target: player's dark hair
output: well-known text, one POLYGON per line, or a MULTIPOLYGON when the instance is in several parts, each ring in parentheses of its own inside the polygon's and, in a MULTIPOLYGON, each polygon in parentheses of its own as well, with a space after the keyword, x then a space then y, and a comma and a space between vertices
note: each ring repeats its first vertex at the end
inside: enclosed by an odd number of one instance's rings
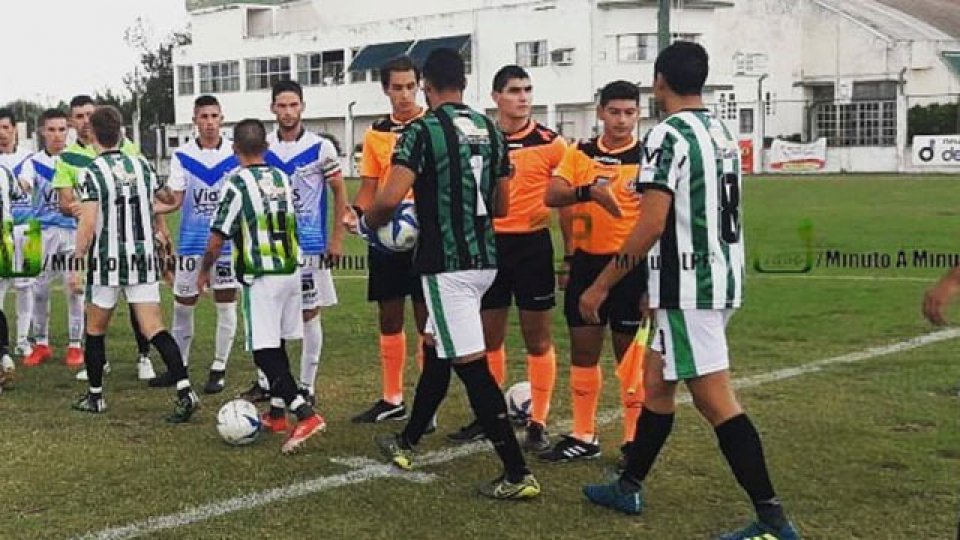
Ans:
POLYGON ((41 126, 45 125, 48 120, 57 119, 62 119, 67 120, 68 116, 65 112, 60 109, 55 108, 51 108, 43 111, 39 118, 39 122, 41 126))
POLYGON ((202 107, 211 106, 215 106, 220 107, 219 102, 215 96, 207 94, 196 97, 194 104, 194 108, 195 110, 202 107))
POLYGON ((107 148, 113 148, 119 145, 122 136, 123 128, 123 117, 119 110, 115 107, 108 105, 98 107, 90 117, 90 124, 96 139, 100 146, 107 148))
POLYGON ((298 82, 291 80, 281 80, 273 85, 271 95, 272 101, 276 101, 276 99, 281 93, 290 92, 295 93, 303 102, 303 91, 301 86, 298 82))
POLYGON ((705 49, 697 43, 682 41, 677 41, 660 52, 655 62, 654 73, 662 75, 668 86, 677 94, 683 96, 692 96, 701 95, 709 72, 709 58, 705 49))
POLYGON ((260 120, 249 118, 241 121, 234 126, 233 135, 233 142, 237 153, 247 156, 259 155, 266 151, 268 147, 266 140, 266 130, 264 125, 260 120))
POLYGON ((531 79, 527 71, 518 65, 507 65, 498 70, 493 79, 492 86, 492 90, 495 92, 502 92, 503 90, 510 81, 518 79, 531 79))
POLYGON ((424 63, 423 70, 423 77, 437 91, 451 90, 456 91, 463 91, 466 87, 465 64, 459 52, 449 48, 439 48, 431 52, 424 63))
POLYGON ((420 71, 409 56, 403 55, 391 59, 381 66, 379 71, 381 84, 384 89, 388 89, 390 82, 390 75, 394 72, 403 72, 412 71, 418 83, 421 77, 420 71))
POLYGON ((15 114, 12 109, 8 108, 0 108, 0 120, 8 119, 13 126, 17 123, 15 114))
POLYGON ((71 99, 68 106, 72 109, 80 107, 87 105, 95 105, 93 98, 88 95, 83 94, 75 96, 71 99))
POLYGON ((640 92, 639 88, 636 84, 623 80, 619 80, 608 83, 601 89, 599 98, 601 107, 605 107, 610 101, 617 100, 628 100, 636 102, 639 106, 640 92))

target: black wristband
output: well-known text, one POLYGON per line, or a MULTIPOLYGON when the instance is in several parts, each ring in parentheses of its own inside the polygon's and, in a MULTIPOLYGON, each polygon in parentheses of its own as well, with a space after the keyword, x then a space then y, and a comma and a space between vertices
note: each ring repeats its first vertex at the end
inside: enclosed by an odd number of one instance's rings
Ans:
POLYGON ((364 212, 362 208, 356 205, 352 205, 351 207, 354 212, 355 212, 358 219, 359 219, 363 216, 364 212))
POLYGON ((591 185, 587 185, 579 186, 575 188, 575 199, 579 202, 586 202, 592 200, 590 188, 592 187, 592 183, 591 185))

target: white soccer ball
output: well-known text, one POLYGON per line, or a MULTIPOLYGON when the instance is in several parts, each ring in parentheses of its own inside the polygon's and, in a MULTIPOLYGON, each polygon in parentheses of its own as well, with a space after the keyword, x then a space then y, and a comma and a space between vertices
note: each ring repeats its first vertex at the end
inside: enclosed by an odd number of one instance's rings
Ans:
POLYGON ((261 423, 258 411, 254 404, 244 399, 235 399, 228 402, 221 407, 217 416, 217 431, 226 443, 233 446, 247 445, 255 441, 260 433, 261 423))
POLYGON ((414 203, 405 200, 397 209, 391 221, 376 230, 375 246, 385 251, 398 253, 412 250, 416 245, 419 234, 419 226, 414 203))
POLYGON ((513 422, 525 424, 529 420, 531 413, 531 384, 527 381, 516 383, 509 388, 505 394, 508 416, 513 422))

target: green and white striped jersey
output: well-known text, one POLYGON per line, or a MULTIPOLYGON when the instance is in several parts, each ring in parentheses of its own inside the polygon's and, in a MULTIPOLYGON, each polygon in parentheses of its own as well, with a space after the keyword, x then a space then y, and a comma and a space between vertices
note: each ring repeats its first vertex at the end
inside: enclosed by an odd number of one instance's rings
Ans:
POLYGON ((663 309, 724 309, 741 307, 743 297, 744 267, 744 246, 742 237, 740 153, 737 142, 728 129, 707 110, 684 110, 672 115, 652 129, 645 139, 637 190, 660 189, 673 195, 673 203, 662 235, 648 256, 650 306, 663 309))
POLYGON ((295 273, 298 264, 299 250, 296 238, 296 219, 293 194, 289 177, 279 169, 266 165, 254 165, 242 169, 225 181, 220 193, 218 207, 210 226, 211 230, 220 233, 233 240, 235 247, 233 253, 237 274, 244 282, 263 275, 295 273))
POLYGON ((129 156, 118 150, 105 152, 95 159, 82 172, 78 187, 81 202, 97 202, 99 208, 94 240, 87 259, 88 285, 123 286, 153 283, 160 279, 159 262, 154 248, 153 207, 154 194, 165 186, 146 159, 139 156, 129 156))

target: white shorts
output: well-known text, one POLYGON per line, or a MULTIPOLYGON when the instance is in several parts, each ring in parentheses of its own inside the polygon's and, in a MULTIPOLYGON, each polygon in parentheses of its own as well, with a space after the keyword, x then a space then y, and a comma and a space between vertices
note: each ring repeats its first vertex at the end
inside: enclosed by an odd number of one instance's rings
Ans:
POLYGON ((699 310, 657 309, 654 316, 655 332, 653 337, 651 349, 662 354, 664 361, 664 380, 669 381, 687 380, 729 369, 730 364, 725 329, 735 310, 731 309, 719 310, 699 310))
POLYGON ((153 283, 114 287, 114 286, 91 285, 89 288, 87 301, 103 309, 113 309, 117 304, 120 293, 123 292, 128 304, 153 303, 160 304, 160 291, 158 282, 153 283))
POLYGON ((420 276, 428 313, 425 332, 433 336, 439 358, 450 359, 462 357, 486 350, 480 313, 482 297, 492 284, 497 274, 496 269, 484 269, 449 272, 420 276))
POLYGON ((300 286, 300 276, 295 273, 291 275, 269 275, 255 278, 252 284, 243 286, 242 305, 244 317, 246 350, 249 352, 280 347, 281 339, 286 340, 303 339, 302 300, 300 286))
POLYGON ((300 268, 302 295, 302 310, 309 310, 336 305, 338 300, 332 277, 331 269, 322 264, 323 256, 313 255, 305 255, 300 268))
MULTIPOLYGON (((196 255, 194 256, 178 256, 175 270, 174 287, 174 295, 182 297, 193 297, 198 295, 197 279, 202 261, 202 256, 196 255)), ((239 287, 230 254, 219 257, 211 272, 211 289, 218 290, 235 289, 239 287)))
POLYGON ((57 227, 50 227, 42 231, 42 245, 44 259, 42 272, 36 279, 37 286, 46 287, 57 277, 67 278, 72 262, 72 252, 74 251, 76 230, 57 227))
MULTIPOLYGON (((13 231, 15 255, 14 267, 19 270, 23 267, 24 244, 28 227, 26 224, 14 225, 13 231)), ((0 279, 0 295, 5 295, 11 286, 19 290, 28 289, 35 283, 36 278, 21 277, 19 278, 8 278, 0 279)), ((45 248, 43 253, 46 253, 45 248)))

